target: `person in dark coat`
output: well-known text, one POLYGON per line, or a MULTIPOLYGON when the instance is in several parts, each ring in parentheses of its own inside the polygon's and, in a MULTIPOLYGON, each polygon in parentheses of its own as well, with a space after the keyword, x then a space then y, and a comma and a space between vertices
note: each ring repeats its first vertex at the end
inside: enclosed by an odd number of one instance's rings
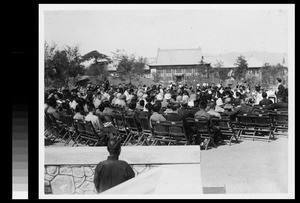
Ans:
POLYGON ((263 108, 267 110, 283 109, 288 109, 288 103, 282 102, 277 102, 279 103, 274 103, 264 107, 263 108))
POLYGON ((273 100, 267 99, 267 94, 268 93, 264 92, 262 94, 263 99, 259 102, 260 107, 261 106, 267 106, 274 103, 271 101, 273 100))
POLYGON ((235 121, 237 116, 238 115, 252 113, 254 109, 254 107, 249 104, 250 102, 250 100, 246 102, 247 101, 241 100, 241 106, 240 106, 236 108, 232 111, 227 111, 223 112, 223 114, 228 115, 230 117, 231 121, 235 121))
POLYGON ((277 97, 277 102, 283 102, 283 100, 285 96, 285 88, 281 82, 283 81, 279 78, 277 78, 278 84, 278 91, 275 93, 277 97))
POLYGON ((172 108, 172 112, 165 114, 164 117, 165 117, 167 121, 183 121, 184 117, 180 114, 178 112, 179 107, 180 109, 180 104, 176 103, 173 106, 172 104, 171 110, 172 108))
POLYGON ((107 149, 109 153, 107 160, 103 161, 102 161, 96 166, 94 178, 94 184, 96 189, 98 193, 100 193, 109 189, 134 177, 135 177, 135 174, 133 170, 129 164, 125 161, 121 160, 118 159, 121 151, 121 145, 120 141, 115 138, 111 138, 108 142, 107 147, 107 149))

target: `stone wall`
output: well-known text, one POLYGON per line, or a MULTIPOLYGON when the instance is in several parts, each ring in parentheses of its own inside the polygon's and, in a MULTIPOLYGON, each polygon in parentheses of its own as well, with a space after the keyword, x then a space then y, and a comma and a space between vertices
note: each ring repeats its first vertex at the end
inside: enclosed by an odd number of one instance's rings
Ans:
MULTIPOLYGON (((57 194, 55 195, 64 194, 95 194, 97 193, 93 183, 96 165, 46 165, 44 168, 44 190, 45 194, 57 194)), ((134 171, 136 176, 149 170, 155 166, 151 165, 131 165, 134 171)))
MULTIPOLYGON (((46 147, 45 152, 44 161, 40 163, 44 166, 44 192, 41 191, 41 196, 50 194, 57 195, 96 194, 93 181, 94 177, 94 171, 97 164, 101 161, 106 160, 109 154, 106 147, 46 147)), ((119 157, 119 160, 124 160, 132 167, 136 174, 136 176, 145 173, 155 167, 170 167, 177 170, 181 164, 180 170, 184 172, 184 174, 190 173, 192 165, 195 167, 196 173, 200 168, 200 150, 199 146, 122 146, 122 152, 119 157)))

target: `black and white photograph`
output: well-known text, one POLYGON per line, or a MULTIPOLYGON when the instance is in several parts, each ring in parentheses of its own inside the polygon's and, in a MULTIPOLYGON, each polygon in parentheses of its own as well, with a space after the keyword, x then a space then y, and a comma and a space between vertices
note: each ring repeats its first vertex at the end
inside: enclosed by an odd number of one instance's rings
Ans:
POLYGON ((295 198, 295 96, 294 92, 295 54, 295 4, 290 4, 39 4, 39 199, 291 199, 295 198))

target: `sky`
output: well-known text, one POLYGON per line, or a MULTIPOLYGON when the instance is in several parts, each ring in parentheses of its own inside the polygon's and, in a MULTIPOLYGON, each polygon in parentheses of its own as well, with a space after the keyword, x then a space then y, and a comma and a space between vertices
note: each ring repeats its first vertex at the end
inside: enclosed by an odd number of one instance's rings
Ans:
POLYGON ((78 7, 79 10, 67 7, 60 7, 49 10, 43 10, 44 21, 44 29, 43 38, 50 44, 54 42, 61 47, 66 45, 73 46, 78 45, 81 53, 84 54, 94 50, 110 56, 118 49, 124 49, 127 53, 145 57, 156 57, 158 48, 165 49, 191 49, 201 47, 203 53, 217 54, 230 52, 263 51, 287 53, 288 49, 288 9, 278 7, 274 8, 270 7, 256 8, 252 7, 232 8, 228 5, 225 9, 214 6, 208 7, 197 5, 183 7, 159 6, 144 8, 116 7, 112 6, 104 9, 98 5, 85 10, 86 7, 78 7))

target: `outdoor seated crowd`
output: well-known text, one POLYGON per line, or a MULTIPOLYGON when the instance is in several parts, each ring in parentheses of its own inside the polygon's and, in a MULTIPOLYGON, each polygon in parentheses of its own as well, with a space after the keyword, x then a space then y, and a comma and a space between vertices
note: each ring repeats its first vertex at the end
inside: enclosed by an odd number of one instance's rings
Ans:
MULTIPOLYGON (((213 117, 220 118, 226 116, 233 122, 239 114, 254 113, 255 109, 268 110, 282 109, 287 110, 288 106, 287 94, 276 100, 278 97, 277 93, 265 90, 258 85, 251 89, 245 85, 240 85, 233 87, 231 85, 199 84, 195 87, 191 87, 185 84, 179 85, 171 84, 165 88, 161 84, 148 86, 144 85, 135 86, 131 84, 110 85, 108 82, 102 85, 93 85, 89 84, 71 89, 63 87, 45 91, 45 113, 53 115, 55 119, 60 120, 63 115, 71 115, 73 119, 85 121, 90 121, 97 132, 101 132, 105 131, 107 122, 112 122, 111 118, 120 113, 132 116, 137 124, 139 129, 141 128, 140 117, 148 117, 150 126, 152 121, 173 121, 171 122, 183 121, 183 125, 187 125, 187 118, 205 118, 210 122, 213 117)), ((222 134, 219 129, 210 124, 217 144, 223 140, 222 134)))

